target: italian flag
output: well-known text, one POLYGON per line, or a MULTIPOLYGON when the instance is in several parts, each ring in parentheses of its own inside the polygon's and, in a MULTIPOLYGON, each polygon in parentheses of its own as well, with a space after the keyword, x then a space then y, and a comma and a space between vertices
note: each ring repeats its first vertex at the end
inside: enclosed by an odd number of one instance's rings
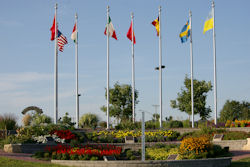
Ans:
POLYGON ((117 40, 117 39, 114 27, 111 21, 111 20, 110 16, 109 19, 108 24, 106 25, 104 34, 107 35, 106 30, 107 32, 107 27, 108 25, 108 32, 109 30, 108 35, 110 36, 117 40))
POLYGON ((76 23, 75 23, 72 34, 71 33, 71 38, 74 42, 75 43, 76 43, 77 37, 77 28, 76 23))

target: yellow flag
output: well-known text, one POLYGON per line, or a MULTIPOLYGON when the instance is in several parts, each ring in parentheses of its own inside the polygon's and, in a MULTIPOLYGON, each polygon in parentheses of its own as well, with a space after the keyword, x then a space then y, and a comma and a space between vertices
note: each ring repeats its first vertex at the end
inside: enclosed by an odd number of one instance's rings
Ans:
POLYGON ((206 20, 204 25, 203 34, 205 34, 205 32, 211 29, 213 29, 214 25, 214 18, 212 12, 212 10, 209 14, 209 15, 206 20))

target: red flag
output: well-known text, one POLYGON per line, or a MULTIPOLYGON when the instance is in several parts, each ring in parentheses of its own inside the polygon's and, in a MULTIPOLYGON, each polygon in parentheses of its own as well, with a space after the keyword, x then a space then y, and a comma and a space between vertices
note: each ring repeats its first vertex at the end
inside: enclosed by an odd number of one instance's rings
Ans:
MULTIPOLYGON (((128 40, 129 38, 132 42, 132 22, 131 20, 131 24, 129 29, 127 33, 128 40)), ((134 32, 133 30, 133 39, 134 45, 136 42, 134 32)))
POLYGON ((50 27, 51 35, 51 40, 52 42, 55 38, 55 15, 54 17, 53 24, 51 28, 50 27))

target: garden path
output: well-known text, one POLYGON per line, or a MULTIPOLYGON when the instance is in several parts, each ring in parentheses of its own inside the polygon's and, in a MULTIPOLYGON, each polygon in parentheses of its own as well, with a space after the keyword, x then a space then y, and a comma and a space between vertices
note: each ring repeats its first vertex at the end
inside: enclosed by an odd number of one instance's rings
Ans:
POLYGON ((250 151, 240 150, 233 150, 235 151, 231 151, 229 152, 233 153, 232 161, 236 161, 241 159, 248 158, 250 157, 250 151))
POLYGON ((10 153, 4 152, 1 148, 0 151, 0 157, 6 157, 14 159, 27 161, 34 162, 46 163, 50 163, 50 161, 45 161, 36 159, 31 157, 32 154, 22 153, 10 153))

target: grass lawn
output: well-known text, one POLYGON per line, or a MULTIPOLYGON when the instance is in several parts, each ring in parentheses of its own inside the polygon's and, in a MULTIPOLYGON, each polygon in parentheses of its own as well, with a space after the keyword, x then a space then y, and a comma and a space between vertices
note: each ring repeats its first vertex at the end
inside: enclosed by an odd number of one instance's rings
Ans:
POLYGON ((238 161, 234 161, 231 163, 231 167, 250 167, 250 158, 244 158, 246 159, 242 159, 238 161))
POLYGON ((45 163, 31 162, 19 160, 16 160, 4 157, 0 157, 0 167, 64 167, 64 166, 52 164, 45 163))

